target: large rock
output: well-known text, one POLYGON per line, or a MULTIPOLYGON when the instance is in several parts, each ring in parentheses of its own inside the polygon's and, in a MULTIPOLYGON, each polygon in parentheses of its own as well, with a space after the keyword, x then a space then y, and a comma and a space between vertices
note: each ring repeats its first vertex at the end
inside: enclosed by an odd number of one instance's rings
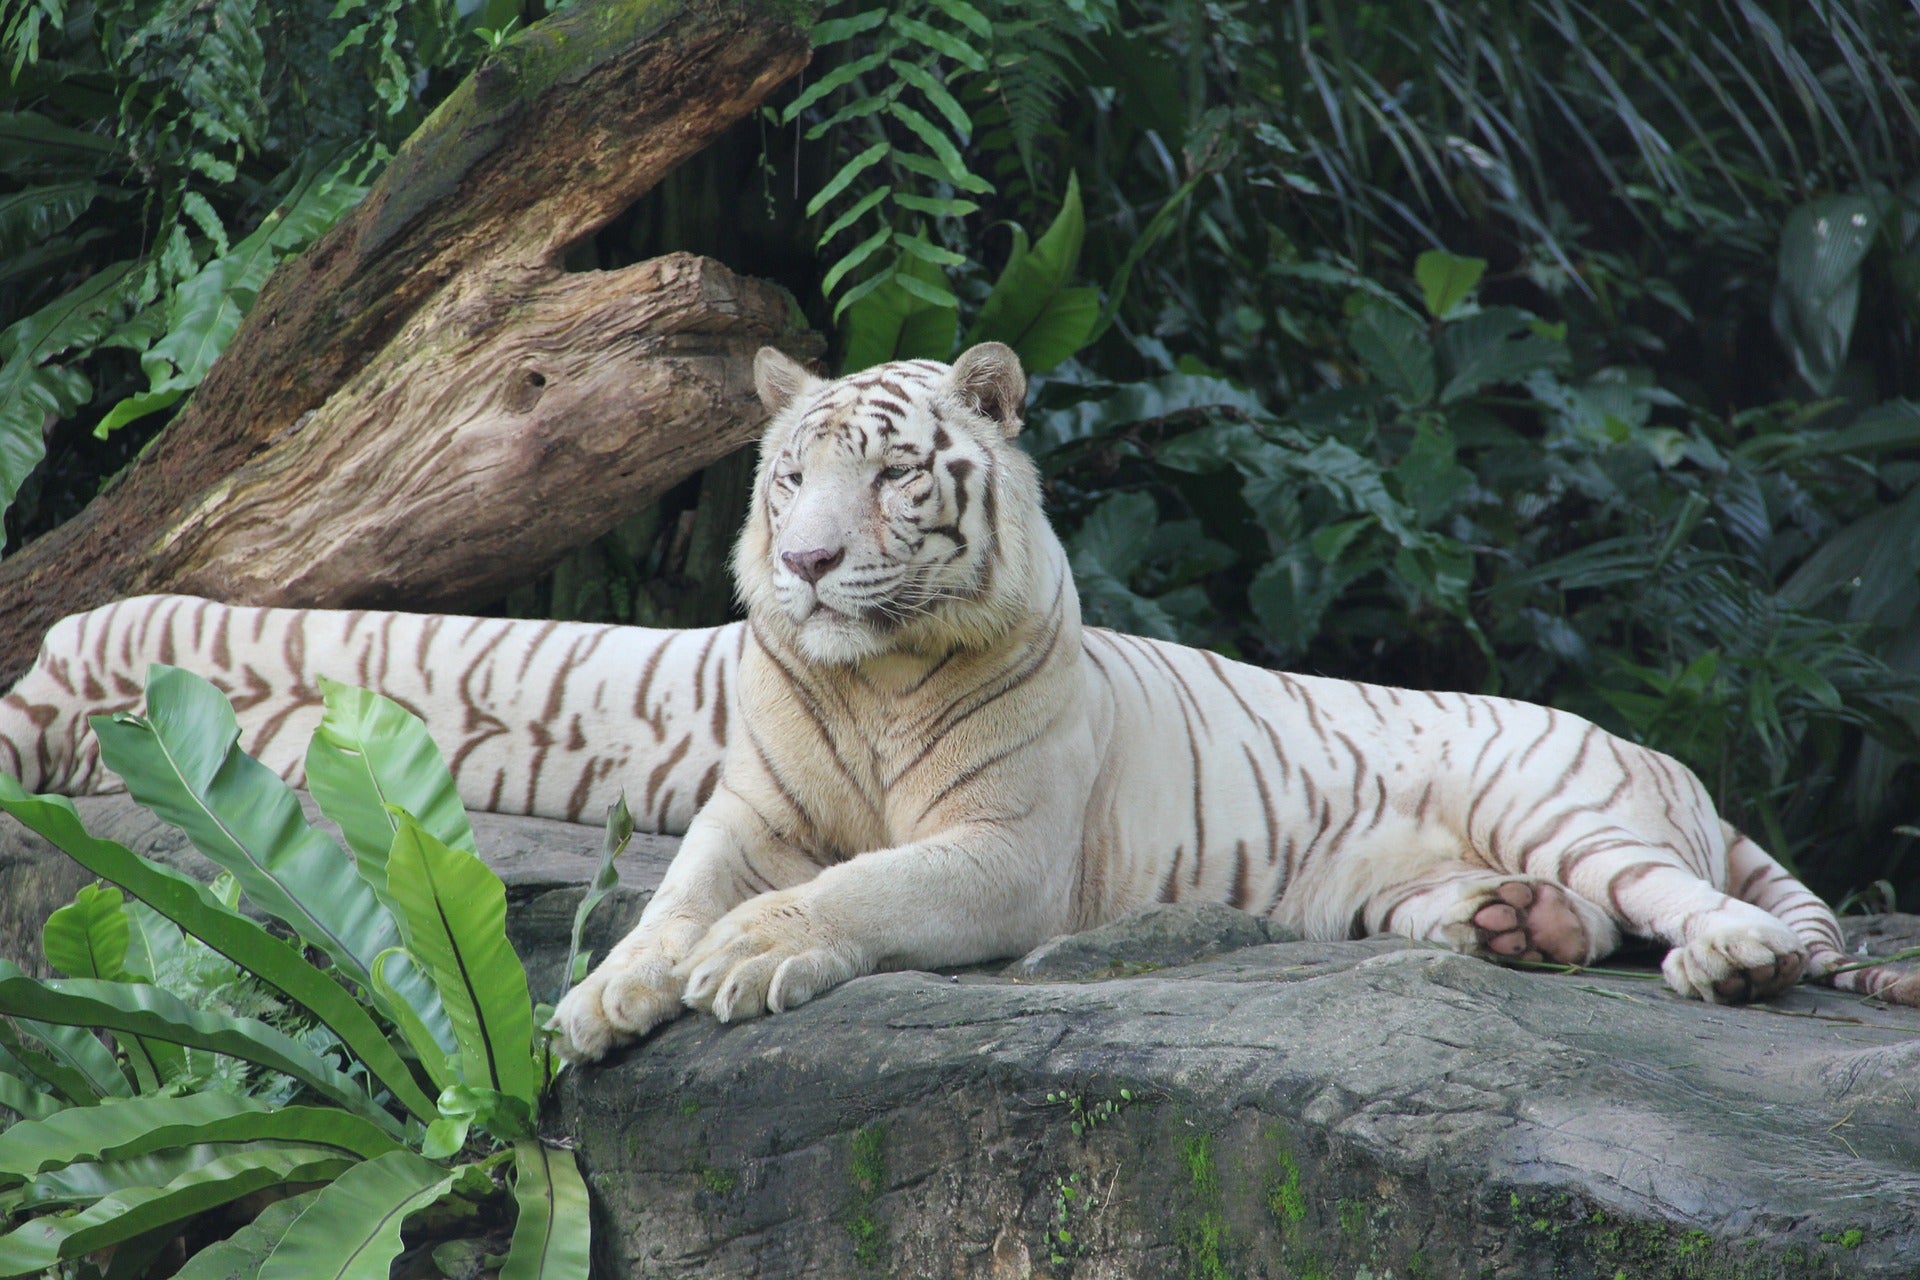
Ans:
MULTIPOLYGON (((1920 1015, 1809 987, 1763 1007, 1727 1010, 1675 999, 1648 973, 1529 974, 1387 940, 1332 944, 1274 941, 1269 925, 1212 907, 1164 910, 1050 947, 1014 965, 958 974, 891 973, 854 981, 796 1012, 726 1028, 691 1016, 603 1064, 564 1076, 553 1127, 572 1133, 596 1192, 597 1274, 606 1277, 858 1276, 1293 1277, 1913 1277, 1920 1267, 1920 1015)), ((584 829, 511 820, 479 824, 513 894, 515 936, 537 972, 551 975, 599 836, 584 829)), ((628 890, 595 932, 608 939, 639 909, 670 845, 660 841, 627 865, 628 890)), ((0 836, 0 902, 47 858, 15 830, 0 836)), ((1920 918, 1887 916, 1859 925, 1877 953, 1913 944, 1920 918)), ((132 844, 142 823, 121 801, 84 801, 83 813, 132 844)))

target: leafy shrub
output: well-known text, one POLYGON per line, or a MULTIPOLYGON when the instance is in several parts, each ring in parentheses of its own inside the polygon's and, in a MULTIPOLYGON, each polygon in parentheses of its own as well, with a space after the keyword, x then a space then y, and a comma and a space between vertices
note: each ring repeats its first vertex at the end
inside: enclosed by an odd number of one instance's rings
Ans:
MULTIPOLYGON (((308 823, 291 788, 239 749, 233 710, 212 685, 180 669, 153 667, 145 714, 94 718, 103 756, 140 802, 182 830, 223 872, 212 888, 84 831, 69 800, 29 795, 0 775, 0 807, 132 896, 95 885, 49 919, 43 937, 48 964, 68 976, 41 982, 0 964, 0 1103, 24 1118, 0 1134, 0 1201, 14 1224, 0 1239, 0 1275, 39 1275, 111 1247, 113 1276, 138 1277, 176 1239, 203 1244, 193 1222, 268 1197, 278 1201, 232 1243, 204 1249, 178 1275, 230 1275, 236 1250, 251 1250, 260 1276, 288 1280, 319 1274, 386 1276, 408 1218, 438 1204, 436 1234, 485 1237, 507 1174, 516 1208, 502 1276, 585 1277, 589 1228, 585 1187, 570 1152, 540 1139, 537 1108, 557 1065, 538 1035, 525 973, 505 937, 505 888, 479 858, 452 780, 420 721, 382 697, 333 683, 306 761, 313 798, 342 831, 349 853, 308 823), (291 935, 272 932, 238 910, 242 899, 291 935)), ((610 826, 610 849, 597 894, 628 831, 610 826)))
POLYGON ((523 12, 521 0, 463 7, 448 0, 274 0, 23 0, 0 24, 0 303, 0 515, 22 497, 13 530, 39 531, 83 506, 100 474, 116 469, 174 406, 195 388, 228 342, 274 266, 312 242, 357 202, 392 150, 488 48, 485 26, 503 26, 523 12), (62 422, 51 463, 41 466, 49 430, 62 422), (122 442, 100 443, 135 422, 142 426, 122 442))

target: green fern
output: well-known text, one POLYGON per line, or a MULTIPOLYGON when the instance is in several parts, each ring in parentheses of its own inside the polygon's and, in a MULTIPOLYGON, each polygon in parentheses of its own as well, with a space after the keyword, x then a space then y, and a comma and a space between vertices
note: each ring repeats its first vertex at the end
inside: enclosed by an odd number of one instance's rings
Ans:
POLYGON ((72 419, 99 438, 143 419, 149 428, 193 389, 234 332, 273 265, 317 236, 357 200, 365 184, 441 93, 487 52, 471 31, 483 19, 501 27, 524 17, 522 0, 495 0, 465 20, 447 0, 25 0, 0 18, 0 231, 0 514, 26 494, 12 528, 41 527, 87 494, 40 495, 36 472, 63 486, 112 467, 77 459, 41 466, 49 440, 70 455, 86 434, 60 424, 72 419))
POLYGON ((1112 21, 1112 11, 1087 3, 1039 8, 998 0, 983 7, 966 0, 896 0, 856 6, 817 25, 812 36, 829 70, 797 96, 781 115, 782 124, 803 125, 805 140, 828 140, 836 167, 805 208, 822 225, 817 244, 829 259, 821 282, 835 321, 850 331, 847 356, 949 356, 959 302, 953 283, 956 274, 984 282, 984 267, 962 247, 978 243, 980 229, 966 225, 996 188, 972 166, 977 122, 967 103, 986 104, 993 126, 1006 128, 1031 180, 1037 142, 1044 137, 1073 70, 1072 42, 1112 21))

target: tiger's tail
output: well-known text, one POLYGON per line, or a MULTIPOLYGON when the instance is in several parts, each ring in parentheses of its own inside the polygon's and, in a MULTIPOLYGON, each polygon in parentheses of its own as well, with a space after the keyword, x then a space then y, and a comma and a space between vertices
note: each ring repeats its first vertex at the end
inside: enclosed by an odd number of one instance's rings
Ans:
POLYGON ((1920 1006, 1920 970, 1906 970, 1894 965, 1859 966, 1859 960, 1847 954, 1836 915, 1823 901, 1750 838, 1723 821, 1722 826, 1728 849, 1729 889, 1735 897, 1769 912, 1788 926, 1808 947, 1808 976, 1837 989, 1871 996, 1891 1003, 1920 1006))

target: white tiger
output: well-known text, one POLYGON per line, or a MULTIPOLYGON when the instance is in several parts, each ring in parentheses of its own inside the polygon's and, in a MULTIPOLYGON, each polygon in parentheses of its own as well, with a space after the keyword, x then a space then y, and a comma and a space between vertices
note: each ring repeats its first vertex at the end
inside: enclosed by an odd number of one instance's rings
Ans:
POLYGON ((1755 844, 1722 821, 1698 780, 1679 764, 1566 713, 1501 698, 1422 692, 1265 671, 1185 647, 1083 627, 1064 552, 1041 512, 1036 472, 1016 445, 1026 381, 1011 351, 987 343, 948 365, 911 360, 824 382, 769 348, 755 366, 770 422, 735 571, 748 622, 694 632, 377 613, 232 608, 174 596, 127 601, 60 622, 35 667, 0 704, 0 762, 33 788, 106 789, 83 713, 133 705, 149 660, 200 669, 233 693, 248 749, 295 782, 318 705, 317 673, 376 687, 423 714, 472 807, 580 819, 626 789, 641 824, 687 837, 638 926, 557 1009, 562 1052, 590 1060, 692 1005, 726 1021, 786 1009, 875 968, 948 966, 1007 956, 1154 901, 1222 900, 1326 939, 1389 931, 1482 956, 1592 963, 1630 935, 1666 943, 1665 977, 1679 993, 1733 1002, 1771 994, 1807 975, 1912 1003, 1920 980, 1847 969, 1833 913, 1755 844))

